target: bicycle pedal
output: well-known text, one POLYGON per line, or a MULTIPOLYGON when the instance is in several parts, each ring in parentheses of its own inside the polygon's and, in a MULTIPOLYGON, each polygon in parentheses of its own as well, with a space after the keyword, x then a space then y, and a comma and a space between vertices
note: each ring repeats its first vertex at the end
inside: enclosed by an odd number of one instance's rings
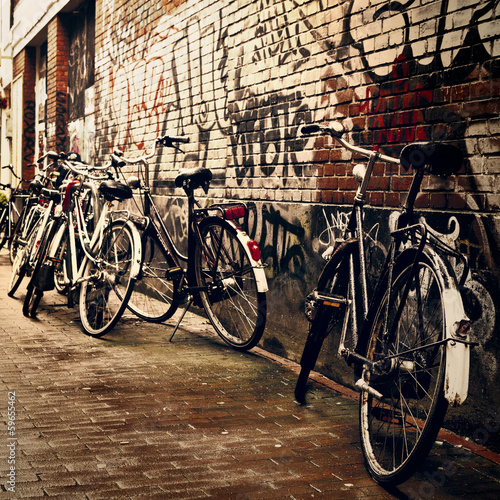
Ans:
POLYGON ((316 300, 320 301, 323 306, 336 308, 340 308, 348 304, 348 300, 344 297, 332 295, 317 294, 316 300))
POLYGON ((180 267, 174 267, 167 270, 166 271, 166 278, 171 279, 181 276, 183 273, 183 269, 180 267))

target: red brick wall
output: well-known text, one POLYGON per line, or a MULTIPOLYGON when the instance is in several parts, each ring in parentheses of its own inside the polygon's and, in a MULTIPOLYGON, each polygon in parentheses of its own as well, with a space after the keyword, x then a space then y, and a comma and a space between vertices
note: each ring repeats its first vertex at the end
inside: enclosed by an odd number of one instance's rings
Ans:
POLYGON ((22 143, 22 175, 24 179, 30 180, 34 175, 34 168, 32 165, 34 161, 35 145, 35 85, 36 63, 36 50, 32 47, 27 47, 20 53, 15 58, 13 62, 13 71, 14 79, 22 75, 23 79, 23 102, 18 104, 22 106, 23 126, 23 130, 21 139, 22 143))
POLYGON ((67 93, 68 85, 68 55, 69 41, 64 16, 57 16, 48 24, 47 46, 47 149, 59 152, 67 151, 68 145, 67 128, 68 112, 68 97, 67 93))
MULTIPOLYGON (((490 367, 498 365, 500 312, 500 224, 497 213, 500 207, 500 35, 495 3, 486 0, 389 2, 381 0, 318 1, 260 0, 251 2, 134 0, 111 3, 96 1, 96 62, 95 66, 96 142, 99 158, 103 163, 114 146, 125 150, 126 155, 139 155, 160 134, 188 135, 191 141, 180 155, 163 149, 152 163, 152 186, 173 228, 182 220, 182 191, 175 188, 173 180, 181 167, 206 166, 215 174, 209 194, 211 198, 244 199, 257 207, 249 219, 249 234, 260 243, 269 281, 269 320, 263 346, 298 360, 307 330, 302 313, 304 298, 315 285, 324 249, 340 231, 357 186, 351 175, 355 158, 325 138, 307 139, 299 133, 303 124, 341 122, 349 132, 348 140, 396 157, 408 142, 439 140, 456 144, 467 158, 460 173, 446 179, 426 177, 416 204, 437 236, 468 255, 473 269, 468 284, 477 302, 470 318, 484 348, 474 359, 472 404, 489 405, 480 387, 494 387, 500 371, 490 367)), ((370 240, 382 253, 387 252, 392 212, 404 201, 412 173, 381 162, 377 165, 368 191, 370 240)), ((333 343, 325 349, 324 372, 331 375, 337 368, 333 343)), ((499 406, 500 392, 492 388, 490 403, 499 406)))
MULTIPOLYGON (((359 1, 332 3, 312 2, 299 6, 290 0, 261 0, 249 3, 201 2, 187 1, 155 3, 141 0, 114 4, 114 10, 97 1, 96 58, 96 129, 102 157, 115 145, 133 152, 142 149, 149 140, 166 130, 189 134, 192 140, 186 162, 219 168, 220 194, 226 197, 273 201, 349 203, 356 188, 350 177, 350 157, 325 140, 304 140, 299 133, 303 123, 341 120, 351 132, 351 140, 397 156, 403 145, 416 140, 445 140, 457 144, 468 157, 461 176, 446 183, 433 179, 427 183, 417 202, 421 208, 497 210, 500 204, 498 115, 500 103, 498 38, 493 11, 481 0, 464 3, 431 1, 422 6, 411 2, 401 11, 388 11, 388 3, 359 1)), ((410 175, 385 165, 378 165, 369 200, 375 206, 395 207, 401 203, 408 180, 398 178, 410 175)), ((172 187, 171 165, 163 158, 157 176, 158 186, 172 187)))

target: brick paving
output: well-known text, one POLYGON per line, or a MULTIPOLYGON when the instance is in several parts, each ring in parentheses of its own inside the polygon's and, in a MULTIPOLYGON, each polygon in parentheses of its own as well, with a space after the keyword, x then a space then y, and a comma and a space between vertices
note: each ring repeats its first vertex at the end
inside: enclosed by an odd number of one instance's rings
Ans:
POLYGON ((77 310, 65 308, 63 298, 54 292, 45 295, 37 320, 22 317, 22 288, 15 299, 7 298, 5 288, 11 270, 4 250, 0 255, 0 380, 0 499, 51 497, 69 499, 147 498, 176 499, 220 499, 393 498, 500 498, 500 457, 478 446, 471 453, 465 441, 446 433, 434 448, 419 473, 399 488, 389 492, 372 481, 365 470, 359 443, 356 402, 349 392, 317 376, 324 384, 314 383, 309 396, 310 404, 302 408, 293 402, 297 365, 267 354, 258 348, 248 353, 238 353, 224 346, 204 319, 190 314, 172 342, 168 341, 175 321, 159 325, 147 324, 127 315, 112 332, 102 339, 87 338, 80 329, 77 310), (15 392, 15 445, 13 455, 7 445, 11 442, 6 424, 9 392, 15 392), (15 492, 9 491, 8 459, 15 458, 15 492))

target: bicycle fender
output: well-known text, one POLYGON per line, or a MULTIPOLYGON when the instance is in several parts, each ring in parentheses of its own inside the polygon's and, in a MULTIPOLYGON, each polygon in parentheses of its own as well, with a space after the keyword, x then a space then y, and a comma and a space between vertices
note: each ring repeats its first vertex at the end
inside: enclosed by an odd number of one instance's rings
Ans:
POLYGON ((261 260, 256 261, 252 256, 248 244, 249 242, 254 241, 248 236, 249 235, 230 220, 225 221, 235 229, 236 236, 242 245, 245 250, 247 256, 254 270, 257 288, 259 293, 265 293, 269 290, 266 276, 264 271, 264 267, 261 260))
POLYGON ((434 264, 439 273, 439 277, 441 281, 446 329, 445 334, 447 339, 451 339, 446 344, 446 365, 444 389, 445 398, 451 406, 460 406, 467 397, 468 392, 470 361, 470 346, 461 341, 470 342, 468 333, 465 338, 457 336, 457 329, 462 321, 470 321, 465 312, 461 295, 457 288, 454 273, 449 271, 449 265, 433 248, 425 247, 424 252, 434 264))
POLYGON ((142 254, 142 245, 141 236, 135 224, 130 221, 126 221, 125 225, 130 229, 133 239, 133 244, 137 250, 136 255, 137 259, 131 261, 131 278, 137 279, 139 275, 141 270, 142 254))

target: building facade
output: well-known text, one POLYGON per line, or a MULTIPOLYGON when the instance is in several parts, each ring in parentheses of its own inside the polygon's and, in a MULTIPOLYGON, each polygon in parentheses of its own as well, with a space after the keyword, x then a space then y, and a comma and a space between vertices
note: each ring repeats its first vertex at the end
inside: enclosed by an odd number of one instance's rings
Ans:
MULTIPOLYGON (((401 3, 382 0, 114 0, 56 1, 2 0, 1 97, 7 99, 7 108, 2 111, 1 148, 2 164, 10 162, 29 176, 31 163, 46 149, 78 151, 86 161, 103 163, 115 147, 138 156, 155 137, 168 132, 191 137, 183 155, 160 151, 152 175, 155 194, 160 198, 166 219, 181 240, 184 235, 183 195, 172 183, 179 169, 197 165, 212 168, 214 176, 209 199, 245 199, 252 207, 247 230, 260 244, 269 280, 269 323, 262 342, 265 348, 291 359, 299 360, 308 327, 302 312, 305 297, 313 287, 323 262, 321 255, 340 231, 357 186, 352 176, 351 156, 328 141, 301 137, 302 124, 342 122, 352 141, 397 157, 403 146, 414 141, 441 140, 455 143, 467 158, 460 174, 449 178, 427 177, 417 203, 420 215, 438 236, 469 256, 471 262, 469 315, 473 321, 473 338, 481 343, 472 356, 470 401, 463 408, 449 413, 448 425, 472 436, 486 413, 500 408, 500 392, 496 387, 500 366, 500 217, 500 83, 500 7, 497 0, 409 0, 401 3)), ((370 186, 368 220, 372 244, 384 254, 388 246, 391 215, 403 201, 412 174, 380 163, 370 186)), ((351 383, 336 357, 336 339, 329 339, 317 367, 328 376, 351 383)))

